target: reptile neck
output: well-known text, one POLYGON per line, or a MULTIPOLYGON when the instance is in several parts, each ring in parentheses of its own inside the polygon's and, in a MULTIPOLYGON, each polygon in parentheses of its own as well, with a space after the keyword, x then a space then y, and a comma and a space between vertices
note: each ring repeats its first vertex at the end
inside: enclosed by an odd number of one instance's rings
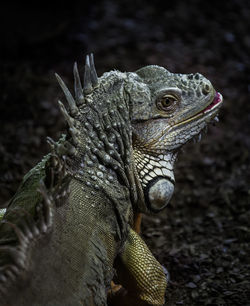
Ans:
MULTIPOLYGON (((174 163, 177 157, 177 153, 170 152, 163 154, 150 154, 147 152, 142 152, 140 149, 134 148, 134 156, 136 168, 136 172, 138 173, 138 180, 144 193, 145 193, 153 180, 160 177, 170 182, 174 185, 175 184, 174 171, 174 163)), ((139 201, 137 206, 139 211, 145 213, 149 212, 147 208, 145 201, 139 201)))
POLYGON ((102 189, 106 191, 108 189, 102 186, 108 185, 117 184, 130 190, 130 197, 132 202, 137 202, 137 192, 134 175, 134 171, 132 151, 132 145, 131 124, 129 116, 129 108, 126 104, 123 97, 118 95, 111 100, 109 95, 103 93, 102 99, 106 100, 105 109, 103 103, 97 103, 101 100, 96 97, 89 97, 86 101, 85 105, 80 109, 80 115, 76 120, 77 124, 75 124, 79 132, 79 139, 76 148, 75 155, 69 158, 67 163, 69 171, 75 179, 83 181, 89 186, 91 185, 96 191, 102 189))

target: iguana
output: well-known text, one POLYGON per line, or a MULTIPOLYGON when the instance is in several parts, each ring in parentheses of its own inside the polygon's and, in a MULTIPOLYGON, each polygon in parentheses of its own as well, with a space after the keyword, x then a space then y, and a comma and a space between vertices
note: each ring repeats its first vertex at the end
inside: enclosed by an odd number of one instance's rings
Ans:
POLYGON ((114 289, 122 285, 123 295, 115 305, 163 305, 167 282, 163 268, 151 253, 139 234, 141 213, 157 213, 166 207, 173 193, 175 184, 173 169, 178 149, 195 136, 199 135, 209 122, 215 118, 222 103, 222 96, 215 91, 210 81, 200 74, 177 74, 155 65, 146 66, 134 72, 109 71, 98 78, 94 65, 93 54, 86 57, 83 87, 76 64, 74 66, 74 98, 60 77, 56 75, 68 103, 67 109, 59 100, 59 107, 67 123, 67 133, 56 142, 48 137, 51 152, 37 165, 25 175, 19 188, 9 204, 0 224, 0 306, 8 306, 107 305, 107 296, 109 291, 110 303, 118 299, 121 289, 112 295, 111 282, 114 289))

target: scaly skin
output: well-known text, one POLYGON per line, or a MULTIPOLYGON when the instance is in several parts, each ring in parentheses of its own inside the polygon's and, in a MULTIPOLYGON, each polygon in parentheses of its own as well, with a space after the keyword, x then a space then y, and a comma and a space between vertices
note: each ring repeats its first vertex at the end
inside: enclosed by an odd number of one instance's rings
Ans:
POLYGON ((163 270, 139 235, 141 213, 154 213, 162 210, 168 203, 173 193, 175 184, 173 171, 174 163, 178 149, 197 134, 215 117, 222 102, 222 96, 215 92, 210 82, 200 74, 190 75, 174 74, 159 66, 147 66, 133 73, 122 73, 118 71, 112 71, 97 79, 92 56, 87 56, 83 89, 76 65, 74 67, 75 89, 75 99, 71 94, 61 79, 57 77, 67 99, 69 112, 60 101, 59 106, 68 124, 68 133, 57 142, 49 138, 51 152, 33 169, 26 175, 19 189, 12 199, 0 224, 0 306, 47 305, 107 305, 107 294, 116 268, 116 281, 124 287, 109 298, 109 304, 128 305, 163 305, 167 281, 163 270), (121 300, 120 293, 126 294, 121 300))

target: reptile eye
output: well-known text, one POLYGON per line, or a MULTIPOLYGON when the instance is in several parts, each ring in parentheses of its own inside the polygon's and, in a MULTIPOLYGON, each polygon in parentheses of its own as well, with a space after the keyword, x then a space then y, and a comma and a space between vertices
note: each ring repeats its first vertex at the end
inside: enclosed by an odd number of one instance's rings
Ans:
POLYGON ((162 97, 157 101, 157 105, 158 109, 169 112, 169 111, 174 110, 176 105, 178 101, 176 97, 172 95, 166 95, 162 97))

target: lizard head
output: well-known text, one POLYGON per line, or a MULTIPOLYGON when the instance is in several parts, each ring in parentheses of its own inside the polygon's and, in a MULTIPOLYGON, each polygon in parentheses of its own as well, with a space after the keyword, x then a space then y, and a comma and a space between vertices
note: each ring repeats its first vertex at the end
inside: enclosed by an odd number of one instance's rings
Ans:
POLYGON ((129 75, 130 81, 127 90, 131 104, 132 111, 131 118, 133 129, 133 145, 135 162, 146 200, 147 209, 157 212, 165 207, 169 201, 174 191, 174 182, 173 165, 177 150, 195 136, 200 135, 202 130, 216 115, 222 103, 222 98, 221 94, 215 91, 210 81, 200 74, 178 74, 172 73, 162 67, 156 66, 147 66, 129 75))
POLYGON ((98 176, 107 175, 107 179, 101 179, 98 188, 104 184, 109 185, 109 179, 114 187, 114 181, 129 188, 132 201, 143 212, 158 212, 166 206, 173 194, 175 182, 173 168, 178 149, 191 139, 199 134, 216 115, 222 103, 222 97, 213 87, 210 81, 200 74, 176 74, 158 66, 147 66, 133 73, 124 73, 117 71, 111 71, 98 78, 95 70, 93 54, 86 56, 83 88, 76 63, 74 67, 74 76, 75 100, 58 74, 57 79, 64 92, 68 103, 69 111, 59 102, 60 109, 68 124, 68 133, 67 140, 62 144, 57 144, 50 141, 53 150, 61 156, 67 154, 67 158, 70 169, 80 169, 75 175, 80 178, 88 173, 92 179, 96 182, 98 176), (92 175, 94 165, 99 169, 95 176, 92 175), (100 169, 104 173, 99 173, 100 169))

